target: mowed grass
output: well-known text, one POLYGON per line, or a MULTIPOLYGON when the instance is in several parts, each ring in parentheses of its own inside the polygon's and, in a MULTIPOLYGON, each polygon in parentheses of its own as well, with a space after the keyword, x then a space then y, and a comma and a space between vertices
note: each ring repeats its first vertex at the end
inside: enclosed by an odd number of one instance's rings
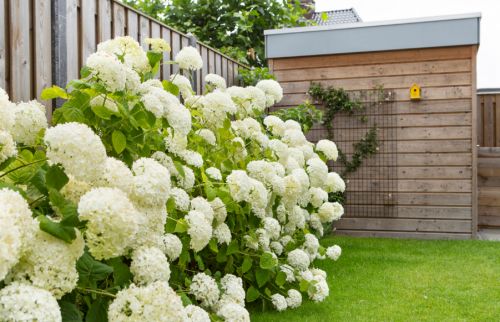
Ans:
POLYGON ((323 245, 339 244, 344 251, 338 262, 326 261, 317 262, 317 266, 327 272, 331 295, 322 303, 314 303, 308 300, 298 309, 278 313, 274 311, 259 312, 251 311, 252 321, 279 322, 301 321, 305 322, 344 321, 500 321, 500 242, 492 242, 471 240, 467 241, 438 241, 337 237, 328 237, 322 241, 323 245))

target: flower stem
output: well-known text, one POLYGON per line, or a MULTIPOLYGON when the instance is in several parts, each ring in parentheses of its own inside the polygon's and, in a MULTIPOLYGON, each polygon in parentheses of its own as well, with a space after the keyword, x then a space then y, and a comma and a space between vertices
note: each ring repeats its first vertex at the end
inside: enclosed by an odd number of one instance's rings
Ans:
POLYGON ((43 159, 28 163, 27 163, 15 168, 8 171, 0 175, 0 179, 1 178, 13 172, 25 167, 42 162, 46 161, 48 159, 43 159))
POLYGON ((110 297, 115 298, 116 298, 116 295, 113 294, 105 291, 98 290, 85 288, 77 287, 77 290, 84 292, 91 293, 93 293, 110 297))

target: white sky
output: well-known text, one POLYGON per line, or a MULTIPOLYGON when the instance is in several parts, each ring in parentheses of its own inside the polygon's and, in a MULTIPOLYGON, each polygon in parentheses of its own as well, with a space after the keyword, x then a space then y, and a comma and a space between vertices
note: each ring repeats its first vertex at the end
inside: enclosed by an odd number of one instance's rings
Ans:
POLYGON ((477 84, 478 88, 494 87, 500 88, 500 0, 421 0, 417 1, 399 0, 316 0, 316 11, 323 11, 337 9, 344 9, 353 7, 364 21, 374 21, 398 19, 433 16, 477 12, 482 14, 480 30, 480 45, 478 55, 477 67, 478 71, 477 80, 477 84))

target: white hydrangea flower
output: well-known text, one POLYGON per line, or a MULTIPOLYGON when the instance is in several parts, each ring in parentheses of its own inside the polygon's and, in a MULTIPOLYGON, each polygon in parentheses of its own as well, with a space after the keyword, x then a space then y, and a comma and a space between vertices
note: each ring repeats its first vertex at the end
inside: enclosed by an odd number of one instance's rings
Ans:
POLYGON ((346 185, 343 179, 338 174, 334 172, 329 172, 324 182, 324 189, 328 192, 344 192, 346 187, 346 185))
POLYGON ((217 315, 225 321, 232 322, 250 322, 250 316, 248 311, 242 306, 235 303, 227 303, 222 305, 220 309, 217 311, 217 315))
POLYGON ((286 129, 284 132, 282 139, 283 142, 291 147, 298 147, 307 144, 307 140, 304 134, 301 130, 293 129, 286 129))
POLYGON ((97 52, 103 53, 102 52, 122 57, 125 65, 139 73, 146 72, 150 70, 149 62, 146 54, 140 45, 136 40, 129 36, 125 36, 121 37, 117 37, 99 44, 98 43, 97 52))
POLYGON ((248 199, 253 187, 253 183, 250 178, 245 171, 241 170, 233 170, 230 175, 227 176, 226 181, 228 185, 232 198, 237 202, 243 201, 248 199))
POLYGON ((210 145, 215 146, 216 142, 216 138, 214 132, 208 129, 201 129, 197 131, 194 133, 201 137, 210 145))
POLYGON ((286 275, 286 281, 289 283, 291 283, 295 281, 296 280, 295 276, 294 269, 293 267, 287 264, 282 264, 284 265, 280 265, 280 271, 284 272, 286 275))
POLYGON ((158 52, 168 52, 171 50, 170 46, 164 39, 160 38, 146 38, 145 41, 146 44, 150 45, 151 49, 151 51, 158 52))
POLYGON ((163 249, 169 260, 172 261, 176 260, 180 255, 182 251, 182 243, 181 241, 176 235, 172 234, 166 234, 162 237, 163 245, 163 249))
POLYGON ((15 104, 9 101, 9 97, 7 93, 6 93, 4 89, 0 88, 0 130, 7 131, 11 130, 14 123, 15 104))
POLYGON ((218 181, 222 181, 222 175, 219 169, 214 167, 210 167, 205 170, 205 171, 208 176, 212 179, 218 181))
POLYGON ((325 202, 318 210, 318 216, 322 223, 329 223, 333 221, 339 220, 344 213, 344 211, 343 207, 340 203, 336 202, 332 203, 330 202, 325 202))
POLYGON ((168 284, 167 282, 159 281, 145 286, 139 287, 133 284, 117 293, 116 297, 110 305, 108 311, 108 320, 111 322, 128 322, 147 321, 170 322, 184 322, 188 320, 186 312, 182 304, 182 300, 168 284))
POLYGON ((93 107, 103 106, 110 111, 114 113, 118 113, 118 106, 116 102, 111 98, 104 95, 99 95, 95 97, 90 101, 90 106, 93 107))
POLYGON ((272 115, 270 115, 265 117, 263 122, 267 129, 269 131, 275 136, 279 137, 283 136, 285 129, 285 124, 279 117, 272 115))
POLYGON ((146 110, 154 114, 155 117, 158 118, 162 117, 164 113, 164 109, 159 97, 153 93, 152 92, 148 92, 148 93, 141 95, 140 101, 143 103, 146 110))
POLYGON ((317 187, 311 187, 309 190, 310 199, 310 203, 315 207, 317 208, 321 206, 324 202, 328 201, 328 193, 322 189, 317 187))
POLYGON ((184 176, 179 176, 178 179, 178 185, 184 189, 188 191, 192 189, 194 185, 195 181, 195 177, 194 173, 192 169, 186 166, 182 166, 184 174, 184 176))
POLYGON ((337 147, 335 143, 331 141, 326 139, 321 139, 323 140, 319 140, 316 144, 316 151, 319 151, 323 153, 328 160, 331 160, 336 161, 338 157, 338 151, 337 147))
POLYGON ((132 261, 130 266, 130 270, 134 277, 134 283, 141 285, 146 285, 158 281, 163 281, 167 282, 170 278, 170 266, 164 253, 159 249, 155 247, 141 247, 133 251, 132 257, 132 261))
POLYGON ((142 220, 141 216, 124 193, 120 190, 115 188, 95 188, 90 191, 81 197, 78 207, 78 211, 80 219, 88 221, 85 236, 90 253, 98 260, 120 256, 125 254, 127 249, 133 242, 139 226, 142 220))
POLYGON ((270 249, 278 256, 280 256, 283 252, 283 247, 281 243, 277 241, 272 241, 270 244, 270 249))
POLYGON ((279 238, 281 233, 281 226, 278 221, 274 218, 270 217, 265 217, 262 221, 264 229, 267 231, 271 239, 275 240, 279 238))
POLYGON ((319 216, 317 213, 314 213, 310 215, 310 217, 309 224, 312 229, 315 229, 317 233, 321 236, 323 236, 324 232, 324 230, 323 225, 319 216))
POLYGON ((11 135, 16 142, 25 144, 26 145, 34 145, 39 132, 48 127, 48 124, 45 112, 45 106, 34 100, 29 102, 23 102, 13 106, 14 118, 14 122, 10 130, 11 135))
POLYGON ((26 252, 20 260, 18 264, 13 268, 6 280, 23 282, 50 291, 59 300, 63 295, 72 291, 76 286, 78 279, 78 273, 76 269, 76 261, 82 256, 84 249, 84 243, 83 238, 80 232, 75 229, 76 237, 71 243, 67 243, 38 229, 29 243, 26 252))
POLYGON ((216 197, 214 200, 210 201, 211 206, 214 212, 214 216, 215 222, 219 224, 225 222, 227 215, 227 211, 226 207, 224 203, 220 198, 216 197))
POLYGON ((220 302, 226 303, 230 302, 238 304, 244 307, 245 299, 245 291, 243 287, 243 283, 241 278, 231 274, 226 274, 221 280, 222 295, 220 302))
POLYGON ((188 318, 187 322, 210 322, 211 320, 209 314, 203 309, 197 306, 191 304, 187 306, 186 305, 185 310, 188 318))
POLYGON ((17 156, 17 151, 16 144, 13 139, 10 133, 6 131, 0 130, 0 164, 1 164, 8 159, 17 156))
POLYGON ((170 197, 174 198, 176 209, 183 211, 188 211, 190 206, 190 200, 189 196, 186 191, 180 188, 172 188, 170 192, 170 197))
POLYGON ((303 246, 302 246, 305 251, 310 255, 310 260, 312 261, 317 257, 319 248, 320 246, 319 242, 316 236, 312 234, 309 233, 304 235, 305 239, 303 246))
POLYGON ((269 79, 267 80, 263 80, 259 81, 256 85, 256 87, 260 89, 265 93, 266 97, 266 107, 269 107, 276 103, 277 103, 282 100, 283 94, 283 90, 279 83, 273 80, 269 79))
POLYGON ((287 295, 286 301, 289 308, 296 308, 301 306, 302 302, 302 294, 298 291, 294 289, 290 289, 287 293, 288 297, 287 295))
POLYGON ((148 207, 157 207, 165 205, 169 197, 170 189, 170 174, 168 170, 158 162, 156 160, 149 158, 140 158, 133 163, 132 170, 135 175, 133 179, 133 184, 132 197, 134 201, 143 206, 148 207))
POLYGON ((193 198, 191 201, 191 210, 197 211, 203 213, 205 220, 211 224, 213 222, 214 216, 214 211, 210 203, 204 198, 200 196, 199 197, 193 198))
POLYGON ((335 245, 327 248, 326 253, 327 257, 335 261, 341 256, 342 251, 340 246, 336 245, 335 245))
POLYGON ((205 215, 201 212, 192 210, 184 217, 189 226, 187 232, 191 238, 190 243, 190 247, 196 252, 200 251, 207 246, 209 242, 212 237, 212 228, 211 223, 207 221, 205 215))
POLYGON ((310 182, 312 187, 323 187, 323 183, 325 179, 328 175, 328 167, 321 159, 317 158, 312 158, 306 161, 307 165, 307 166, 306 170, 309 175, 310 182))
POLYGON ((64 168, 66 173, 81 181, 91 182, 96 180, 102 176, 105 168, 105 162, 107 157, 105 148, 99 137, 85 124, 71 122, 57 125, 46 130, 44 139, 47 146, 47 157, 50 164, 61 164, 64 168))
POLYGON ((310 263, 310 259, 308 254, 304 251, 300 249, 296 249, 287 254, 287 261, 291 266, 296 268, 300 270, 305 270, 309 267, 310 263))
POLYGON ((177 170, 171 157, 169 156, 165 153, 161 151, 157 151, 150 157, 157 161, 162 165, 169 170, 170 174, 173 175, 177 176, 178 174, 177 170))
POLYGON ((127 165, 123 162, 117 159, 111 157, 107 157, 104 166, 104 171, 101 177, 97 180, 95 185, 100 187, 104 187, 117 188, 129 195, 132 193, 133 186, 133 182, 134 178, 132 172, 127 165))
POLYGON ((170 80, 173 84, 177 86, 181 95, 184 99, 187 99, 194 95, 190 80, 186 77, 182 75, 178 74, 173 74, 171 75, 170 76, 170 80))
POLYGON ((203 307, 209 308, 213 306, 218 302, 220 293, 218 286, 215 280, 210 276, 204 273, 198 273, 192 277, 192 281, 189 287, 190 294, 194 295, 195 298, 200 302, 203 307))
POLYGON ((203 106, 211 109, 212 110, 218 110, 222 111, 226 113, 233 114, 236 112, 236 107, 230 95, 225 92, 219 91, 214 91, 204 96, 203 102, 203 106))
POLYGON ((210 73, 205 76, 205 83, 210 86, 211 89, 222 89, 220 90, 226 89, 226 82, 224 78, 216 74, 214 74, 210 73))
POLYGON ((0 290, 0 321, 45 321, 58 322, 62 321, 60 309, 57 301, 50 292, 29 285, 18 283, 13 283, 0 290))
POLYGON ((140 76, 132 69, 130 67, 126 67, 125 69, 126 77, 125 85, 126 89, 130 91, 135 94, 138 92, 139 87, 141 83, 140 76))
POLYGON ((177 154, 183 151, 187 148, 187 137, 179 133, 175 132, 173 133, 171 128, 168 128, 167 131, 168 135, 164 138, 165 145, 167 150, 173 154, 177 154))
POLYGON ((229 228, 226 223, 221 223, 214 229, 213 234, 214 236, 217 240, 219 244, 223 244, 224 243, 228 245, 231 241, 232 238, 230 229, 229 228))
POLYGON ((328 284, 326 280, 323 276, 319 275, 316 275, 309 281, 310 285, 308 288, 308 295, 310 299, 316 302, 320 302, 324 300, 329 294, 329 288, 328 284))
POLYGON ((197 152, 189 150, 184 150, 178 154, 187 164, 193 166, 200 169, 203 164, 203 157, 197 152))
POLYGON ((287 304, 286 298, 282 295, 277 293, 272 295, 271 296, 271 301, 274 307, 278 312, 286 310, 288 305, 287 304))
MULTIPOLYGON (((253 111, 262 112, 265 110, 266 106, 266 95, 264 91, 259 88, 252 86, 248 86, 244 89, 246 90, 249 97, 250 109, 253 111)), ((249 113, 250 115, 253 113, 249 113)))
POLYGON ((98 78, 104 85, 107 91, 109 92, 124 91, 126 79, 127 74, 124 65, 118 60, 116 56, 105 52, 96 52, 89 56, 86 61, 86 66, 92 70, 92 76, 98 78))
POLYGON ((186 46, 179 51, 175 57, 175 62, 178 63, 181 69, 192 70, 197 70, 203 68, 203 62, 201 57, 197 49, 191 46, 186 46))
POLYGON ((270 249, 270 238, 268 233, 265 229, 261 228, 255 230, 255 235, 257 236, 258 244, 261 248, 261 249, 265 251, 269 251, 270 249))
POLYGON ((3 245, 0 248, 0 281, 2 281, 13 266, 18 262, 20 258, 29 248, 34 235, 38 228, 38 222, 32 218, 32 213, 26 200, 21 196, 19 192, 6 188, 0 189, 0 245, 3 245))

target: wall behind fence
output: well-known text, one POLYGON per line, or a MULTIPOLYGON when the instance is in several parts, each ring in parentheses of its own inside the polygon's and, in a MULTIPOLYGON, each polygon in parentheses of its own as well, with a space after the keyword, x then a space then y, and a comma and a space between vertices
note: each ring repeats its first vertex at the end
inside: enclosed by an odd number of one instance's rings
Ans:
MULTIPOLYGON (((184 47, 190 45, 195 46, 202 56, 204 63, 203 68, 194 75, 193 87, 199 94, 204 87, 204 78, 207 73, 216 73, 225 78, 229 86, 236 84, 238 69, 242 65, 205 44, 197 43, 195 38, 177 31, 119 2, 112 0, 0 0, 0 86, 6 89, 13 101, 27 100, 40 97, 41 90, 53 83, 63 87, 71 79, 78 78, 79 72, 87 57, 97 49, 97 44, 114 37, 129 35, 144 45, 145 38, 164 38, 170 45, 173 51, 165 54, 165 60, 171 60, 184 47)), ((158 77, 164 79, 178 71, 177 65, 163 64, 158 77)), ((50 110, 52 102, 44 102, 50 110)))
POLYGON ((486 94, 478 94, 477 100, 478 112, 478 123, 477 127, 478 131, 478 145, 486 147, 500 147, 500 93, 486 94))

